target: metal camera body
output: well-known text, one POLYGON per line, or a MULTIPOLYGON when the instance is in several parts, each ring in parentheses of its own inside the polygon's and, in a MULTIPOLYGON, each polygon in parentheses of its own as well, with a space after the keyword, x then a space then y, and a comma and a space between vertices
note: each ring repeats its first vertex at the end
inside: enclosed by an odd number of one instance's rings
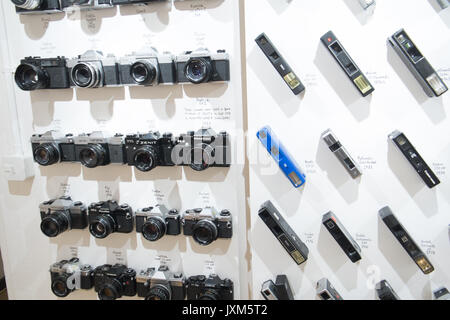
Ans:
POLYGON ((104 87, 119 86, 120 84, 117 59, 112 55, 104 55, 101 51, 89 50, 73 59, 67 60, 67 64, 71 87, 86 88, 93 88, 104 87))
POLYGON ((94 284, 95 291, 97 292, 100 300, 114 300, 122 297, 123 296, 136 296, 136 271, 121 264, 110 265, 106 264, 96 268, 93 272, 94 284))
POLYGON ((186 295, 185 283, 186 279, 182 273, 174 273, 170 272, 167 266, 161 266, 157 269, 151 268, 141 271, 136 278, 137 296, 146 298, 144 300, 184 300, 186 295))
POLYGON ((41 230, 47 237, 55 237, 64 232, 73 229, 84 229, 88 226, 87 215, 87 207, 81 202, 73 202, 70 197, 61 197, 57 199, 53 199, 42 203, 39 206, 41 218, 41 230))
POLYGON ((262 286, 261 292, 265 300, 294 300, 294 293, 293 293, 286 275, 278 275, 276 278, 275 283, 271 280, 264 282, 262 286))
POLYGON ((129 135, 125 137, 125 143, 126 157, 128 165, 134 166, 139 170, 143 172, 147 172, 158 166, 173 166, 175 165, 172 160, 172 151, 175 144, 173 137, 171 133, 166 133, 162 135, 156 131, 150 131, 149 133, 129 135))
POLYGON ((181 220, 179 212, 176 210, 169 210, 165 205, 157 205, 154 207, 149 207, 137 210, 135 214, 136 224, 136 232, 140 233, 149 241, 156 241, 160 239, 165 235, 177 235, 181 234, 181 220))
POLYGON ((90 10, 103 9, 112 8, 113 6, 111 2, 111 0, 61 0, 61 6, 63 10, 68 11, 73 11, 77 9, 82 10, 90 10))
POLYGON ((233 282, 229 279, 222 279, 218 276, 213 274, 207 277, 203 275, 195 276, 190 277, 186 282, 186 286, 187 300, 234 300, 234 288, 233 282))
POLYGON ((125 155, 123 141, 124 139, 123 135, 117 134, 113 136, 107 133, 100 131, 96 131, 88 134, 81 134, 73 138, 74 144, 76 161, 81 163, 88 168, 94 168, 98 166, 104 166, 110 164, 124 164, 125 160, 125 155))
POLYGON ((230 167, 231 157, 230 137, 227 132, 223 131, 218 134, 211 128, 197 130, 196 132, 190 131, 185 134, 180 135, 175 149, 176 160, 178 165, 190 166, 194 171, 203 171, 210 167, 230 167))
POLYGON ((77 257, 70 260, 63 260, 54 264, 50 267, 51 285, 52 292, 59 297, 66 297, 72 292, 78 289, 90 290, 93 286, 92 272, 93 268, 89 265, 82 265, 77 257))
POLYGON ((183 232, 185 236, 192 236, 195 241, 201 245, 208 245, 219 238, 228 239, 232 238, 233 232, 231 213, 227 210, 223 210, 219 213, 214 207, 207 207, 203 209, 200 208, 188 210, 183 213, 182 220, 183 232))
POLYGON ((16 7, 16 12, 19 14, 37 14, 52 13, 61 12, 60 0, 10 0, 16 7))
POLYGON ((75 162, 75 153, 72 135, 64 135, 58 131, 52 130, 46 132, 43 134, 34 134, 30 139, 34 161, 43 166, 47 166, 55 164, 59 162, 75 162))
POLYGON ((170 53, 159 54, 156 49, 152 48, 152 50, 147 53, 140 52, 138 53, 133 53, 122 58, 119 61, 120 74, 121 84, 129 86, 153 86, 165 84, 173 84, 176 82, 175 75, 175 71, 174 56, 170 53))
POLYGON ((177 77, 177 83, 188 83, 197 84, 211 82, 225 82, 230 80, 230 68, 229 55, 223 50, 218 50, 217 53, 212 53, 207 49, 201 48, 194 51, 186 51, 179 55, 175 58, 177 77))
POLYGON ((119 233, 130 233, 133 231, 134 223, 134 218, 132 208, 126 204, 118 205, 116 201, 108 200, 110 201, 103 201, 91 204, 88 209, 89 232, 95 237, 102 240, 112 233, 118 232, 119 233))

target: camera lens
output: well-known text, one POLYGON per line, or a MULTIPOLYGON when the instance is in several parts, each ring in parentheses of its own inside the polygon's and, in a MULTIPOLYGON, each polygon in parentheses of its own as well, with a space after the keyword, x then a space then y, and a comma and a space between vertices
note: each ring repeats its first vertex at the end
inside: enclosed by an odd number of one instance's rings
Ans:
POLYGON ((132 65, 130 69, 130 74, 135 83, 141 85, 148 85, 154 82, 156 78, 157 74, 157 70, 153 64, 147 61, 138 61, 132 65))
POLYGON ((211 65, 209 61, 203 58, 191 58, 187 63, 185 69, 185 75, 188 80, 194 84, 198 84, 209 80, 211 72, 211 65))
POLYGON ((100 300, 115 300, 121 297, 122 286, 120 282, 116 279, 112 279, 110 283, 104 284, 99 291, 98 294, 100 300))
POLYGON ((49 79, 47 72, 39 67, 35 66, 31 64, 20 64, 16 70, 15 75, 15 81, 18 86, 23 90, 28 91, 39 89, 43 89, 47 88, 49 79))
POLYGON ((40 226, 42 231, 46 236, 51 237, 55 237, 64 232, 68 229, 69 225, 69 223, 67 215, 62 212, 56 212, 48 216, 43 219, 40 226))
POLYGON ((155 301, 160 300, 171 300, 171 291, 168 287, 161 285, 157 285, 150 289, 148 294, 145 298, 145 300, 151 300, 155 301))
POLYGON ((201 245, 208 245, 210 244, 217 239, 218 235, 218 231, 216 226, 212 221, 208 220, 201 220, 194 226, 193 231, 193 239, 198 243, 201 245))
POLYGON ((98 67, 90 63, 86 63, 82 62, 74 66, 72 70, 71 75, 72 80, 76 86, 83 88, 90 88, 97 87, 101 84, 102 78, 102 70, 99 70, 98 67))
POLYGON ((211 146, 206 144, 202 144, 201 146, 195 146, 191 151, 191 159, 190 166, 193 170, 198 171, 202 171, 207 169, 213 162, 214 151, 212 147, 211 146))
POLYGON ((98 166, 99 165, 101 165, 105 164, 106 152, 102 145, 97 144, 93 144, 88 146, 80 151, 79 158, 80 156, 80 162, 85 166, 89 168, 94 168, 98 166))
POLYGON ((55 279, 52 283, 51 287, 52 291, 56 296, 60 297, 64 297, 68 296, 71 291, 73 291, 74 290, 69 290, 67 286, 67 279, 63 277, 62 277, 55 279))
POLYGON ((58 149, 55 145, 51 144, 41 144, 35 149, 34 154, 34 160, 39 164, 43 166, 46 166, 54 164, 58 162, 60 157, 60 154, 58 149))
POLYGON ((29 10, 32 10, 37 8, 41 5, 43 0, 12 0, 13 4, 17 6, 18 7, 29 10))
POLYGON ((144 172, 147 172, 151 170, 155 167, 156 167, 157 161, 157 154, 154 149, 154 148, 147 146, 136 151, 135 155, 134 156, 134 162, 137 169, 144 172))
POLYGON ((151 217, 144 223, 142 229, 142 233, 145 239, 149 241, 156 241, 163 237, 165 235, 166 231, 166 224, 165 222, 162 218, 158 217, 151 217))
POLYGON ((219 293, 215 290, 209 290, 204 293, 205 294, 200 295, 198 300, 212 300, 217 301, 215 300, 220 300, 220 296, 219 293))
POLYGON ((115 222, 113 218, 109 215, 101 215, 91 222, 90 226, 89 227, 90 233, 95 237, 101 239, 105 238, 114 231, 115 227, 115 222))

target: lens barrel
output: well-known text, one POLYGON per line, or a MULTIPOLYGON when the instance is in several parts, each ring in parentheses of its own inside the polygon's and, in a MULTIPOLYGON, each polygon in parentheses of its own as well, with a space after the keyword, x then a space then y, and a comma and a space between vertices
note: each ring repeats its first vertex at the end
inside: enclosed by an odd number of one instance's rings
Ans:
POLYGON ((34 159, 39 165, 44 166, 48 166, 56 163, 59 162, 60 158, 60 153, 58 147, 53 144, 47 143, 46 144, 42 144, 35 148, 34 153, 33 152, 34 159))
POLYGON ((37 8, 41 5, 43 0, 12 0, 13 4, 20 8, 28 10, 33 10, 37 8))
POLYGON ((67 286, 67 278, 63 277, 58 277, 58 278, 52 281, 51 288, 52 292, 58 297, 66 297, 74 290, 70 290, 67 286))
POLYGON ((143 60, 139 61, 138 61, 131 65, 130 71, 130 75, 135 83, 141 85, 149 85, 153 83, 156 79, 157 75, 157 71, 155 67, 151 62, 143 60))
POLYGON ((99 70, 99 68, 93 64, 88 62, 80 62, 73 67, 71 73, 71 77, 73 82, 77 87, 84 88, 92 88, 101 86, 102 76, 103 70, 99 70))
POLYGON ((22 63, 17 68, 15 72, 15 81, 19 88, 26 91, 31 91, 39 89, 44 89, 48 87, 49 79, 47 72, 43 69, 32 64, 22 63))
POLYGON ((162 218, 158 217, 151 217, 143 224, 142 231, 142 236, 149 241, 156 241, 160 239, 165 235, 167 227, 165 222, 162 218))
POLYGON ((210 61, 204 58, 191 58, 186 64, 184 72, 187 79, 194 84, 198 84, 203 82, 207 82, 210 78, 212 69, 210 61))
POLYGON ((95 237, 99 239, 103 239, 105 238, 113 232, 114 232, 115 228, 115 222, 113 218, 108 214, 103 214, 105 215, 101 215, 92 221, 89 226, 89 230, 91 234, 95 237))
POLYGON ((145 298, 145 300, 151 300, 155 301, 160 300, 171 300, 171 291, 168 287, 161 285, 156 285, 150 289, 148 294, 145 298))
POLYGON ((85 166, 89 168, 94 168, 100 165, 103 165, 105 161, 106 157, 106 151, 102 145, 98 144, 92 144, 81 150, 79 155, 80 159, 80 162, 85 166))
POLYGON ((153 147, 146 146, 137 150, 135 154, 134 155, 134 164, 137 169, 143 172, 147 172, 151 170, 156 167, 157 163, 157 154, 153 147))
POLYGON ((202 220, 198 222, 197 222, 193 229, 193 238, 195 241, 201 245, 205 246, 210 244, 217 239, 218 235, 218 231, 217 227, 212 221, 208 220, 202 220))
POLYGON ((58 211, 51 214, 43 218, 40 226, 41 230, 46 236, 51 237, 55 237, 64 232, 68 230, 70 222, 69 221, 67 215, 62 212, 58 211))

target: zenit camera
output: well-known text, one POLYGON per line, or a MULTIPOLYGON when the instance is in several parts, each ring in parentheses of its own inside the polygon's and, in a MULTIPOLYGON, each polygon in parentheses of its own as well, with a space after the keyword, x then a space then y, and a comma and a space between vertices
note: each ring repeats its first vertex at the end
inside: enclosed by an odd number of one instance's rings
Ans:
POLYGON ((51 200, 41 203, 39 207, 42 221, 40 227, 42 232, 49 237, 55 237, 64 232, 73 229, 84 229, 88 226, 87 213, 87 207, 81 202, 73 202, 70 197, 63 197, 51 200))
POLYGON ((230 69, 229 56, 225 50, 218 50, 217 53, 213 54, 207 49, 202 48, 194 51, 186 51, 176 57, 175 59, 177 74, 177 83, 188 83, 197 84, 211 82, 225 82, 230 80, 230 69))
POLYGON ((166 133, 162 135, 158 132, 151 131, 151 132, 144 134, 139 134, 129 135, 125 137, 125 143, 126 157, 128 165, 134 166, 139 170, 143 172, 147 172, 158 166, 173 166, 175 165, 172 160, 172 151, 175 144, 173 137, 171 133, 166 133))
POLYGON ((174 273, 170 272, 167 266, 161 266, 157 269, 151 268, 142 271, 136 276, 137 294, 139 297, 143 297, 147 300, 184 300, 186 295, 185 282, 185 276, 181 273, 174 273))
POLYGON ((149 241, 156 241, 160 239, 165 235, 179 235, 181 232, 181 221, 179 212, 176 210, 169 210, 165 205, 157 205, 154 207, 148 207, 136 211, 136 232, 140 233, 149 241))
POLYGON ((75 162, 75 149, 72 134, 64 135, 57 131, 48 131, 43 134, 36 134, 31 137, 30 141, 32 145, 33 160, 42 166, 48 166, 60 162, 75 162))
POLYGON ((75 160, 78 162, 89 168, 94 168, 98 166, 104 166, 110 164, 124 164, 125 160, 125 149, 123 143, 124 139, 123 135, 118 134, 111 136, 107 133, 98 131, 87 134, 82 134, 73 138, 75 151, 75 160))
POLYGON ((203 209, 199 208, 185 211, 182 217, 183 232, 185 236, 192 236, 195 241, 201 245, 208 245, 219 238, 232 238, 233 231, 232 224, 232 218, 231 213, 227 210, 223 210, 219 213, 214 207, 207 207, 203 209))
POLYGON ((99 300, 115 300, 124 296, 136 296, 136 271, 121 264, 110 265, 106 264, 96 268, 93 272, 95 290, 98 294, 99 300))
POLYGON ((218 276, 213 274, 207 277, 203 275, 195 276, 190 277, 186 282, 187 300, 234 300, 234 287, 233 282, 229 279, 222 279, 218 276))
POLYGON ((178 164, 190 166, 194 171, 203 171, 210 167, 230 167, 231 159, 230 153, 231 151, 229 134, 227 132, 223 131, 217 134, 213 129, 209 128, 207 129, 201 129, 196 132, 190 131, 185 134, 180 135, 178 142, 175 148, 175 154, 178 164))
POLYGON ((91 204, 88 209, 89 217, 88 216, 90 233, 95 237, 102 240, 112 233, 116 232, 121 233, 132 233, 134 225, 134 220, 132 208, 126 204, 118 205, 116 201, 109 201, 104 202, 104 201, 91 204))
POLYGON ((63 260, 54 264, 50 267, 51 283, 51 289, 54 294, 59 297, 66 297, 72 292, 78 289, 83 289, 88 290, 92 288, 94 283, 93 282, 92 274, 93 268, 89 265, 82 265, 77 257, 70 260, 63 260))
POLYGON ((60 0, 10 0, 16 7, 16 12, 20 14, 37 14, 50 13, 61 12, 60 0))

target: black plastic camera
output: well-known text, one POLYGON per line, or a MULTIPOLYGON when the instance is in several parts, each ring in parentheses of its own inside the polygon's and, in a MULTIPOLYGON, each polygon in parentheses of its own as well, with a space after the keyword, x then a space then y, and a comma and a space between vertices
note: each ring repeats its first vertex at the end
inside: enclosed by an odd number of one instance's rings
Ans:
POLYGON ((50 267, 51 283, 51 289, 54 294, 59 297, 66 297, 72 292, 78 289, 82 289, 89 290, 94 286, 92 274, 93 268, 89 265, 81 265, 78 258, 74 258, 69 261, 67 260, 63 260, 54 264, 50 267))
POLYGON ((88 207, 89 217, 89 229, 91 234, 98 239, 103 239, 112 233, 116 232, 121 233, 132 233, 134 225, 134 220, 132 208, 126 204, 118 205, 116 201, 109 201, 93 203, 88 207))
POLYGON ((219 238, 232 238, 233 231, 232 224, 232 218, 231 213, 227 210, 223 210, 219 213, 214 207, 207 207, 203 209, 199 208, 185 211, 182 217, 182 222, 184 235, 188 236, 192 236, 195 241, 201 245, 208 245, 219 238))
POLYGON ((44 202, 39 206, 41 218, 42 221, 40 226, 43 233, 49 237, 55 237, 68 230, 75 229, 84 229, 88 226, 87 215, 87 207, 81 202, 73 202, 70 197, 62 197, 60 198, 51 200, 44 202))
POLYGON ((154 207, 150 207, 137 210, 135 214, 136 218, 136 232, 142 233, 143 237, 149 241, 156 241, 160 239, 165 235, 179 235, 181 232, 181 221, 179 212, 176 210, 169 210, 163 205, 157 205, 154 207))
POLYGON ((159 269, 151 268, 142 271, 136 276, 137 292, 137 296, 146 298, 144 300, 184 300, 186 295, 185 284, 185 276, 181 273, 174 273, 170 272, 167 266, 161 266, 159 269))
POLYGON ((31 137, 32 151, 35 162, 42 166, 48 166, 60 162, 75 162, 75 149, 72 134, 64 135, 57 131, 49 131, 43 134, 36 134, 31 137))
POLYGON ((115 300, 124 296, 136 296, 136 271, 121 264, 110 265, 105 263, 105 265, 97 267, 93 272, 95 290, 98 294, 99 300, 115 300))
POLYGON ((37 14, 48 13, 61 12, 60 0, 10 0, 16 7, 16 12, 20 14, 37 14))
POLYGON ((208 277, 202 275, 190 277, 186 282, 187 300, 234 300, 234 295, 233 282, 229 279, 220 279, 220 277, 216 275, 211 275, 208 277))

